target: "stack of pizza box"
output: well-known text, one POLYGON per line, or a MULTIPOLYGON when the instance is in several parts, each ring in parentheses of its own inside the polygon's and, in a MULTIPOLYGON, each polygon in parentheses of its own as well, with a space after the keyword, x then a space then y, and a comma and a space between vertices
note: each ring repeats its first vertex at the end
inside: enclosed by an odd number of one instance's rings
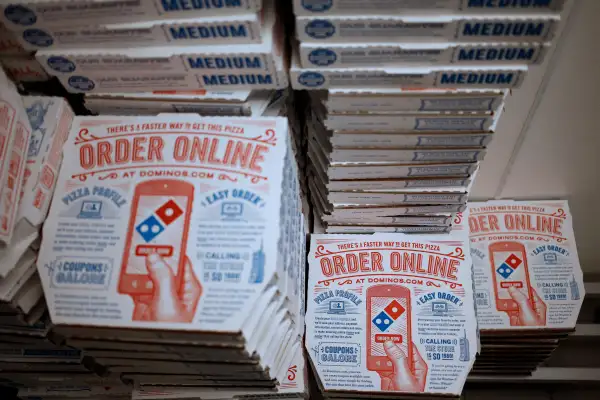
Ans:
POLYGON ((552 354, 561 341, 574 331, 576 322, 584 296, 583 278, 578 258, 573 228, 573 220, 567 201, 518 201, 503 200, 469 203, 469 221, 477 313, 481 342, 481 351, 476 360, 472 375, 509 375, 528 374, 552 354))
POLYGON ((68 104, 61 98, 29 96, 20 97, 14 86, 0 70, 0 105, 3 125, 0 131, 0 151, 2 162, 2 215, 3 245, 0 251, 0 364, 1 384, 26 390, 48 382, 72 384, 80 383, 82 379, 97 379, 97 375, 89 369, 91 365, 80 350, 57 344, 51 340, 51 325, 36 264, 39 247, 39 230, 45 219, 53 194, 58 172, 62 159, 62 146, 69 132, 73 114, 68 104))
POLYGON ((71 0, 59 0, 50 7, 36 0, 23 0, 0 5, 0 20, 26 50, 36 52, 36 59, 50 76, 55 76, 70 93, 96 94, 144 92, 261 90, 284 89, 289 85, 284 61, 284 28, 275 11, 276 2, 272 0, 211 1, 191 2, 152 0, 129 3, 103 1, 100 7, 95 0, 79 0, 74 7, 71 0))
POLYGON ((304 289, 306 225, 302 209, 298 172, 286 117, 202 117, 191 114, 165 114, 160 116, 130 117, 75 117, 65 149, 65 161, 58 177, 57 192, 44 227, 40 255, 37 263, 55 333, 65 345, 81 349, 105 370, 105 379, 118 379, 145 394, 194 393, 197 398, 221 391, 227 398, 246 393, 272 395, 295 393, 303 397, 305 387, 301 352, 304 328, 304 289))
POLYGON ((530 65, 542 62, 559 22, 562 1, 536 2, 494 2, 440 1, 402 2, 387 0, 370 3, 354 0, 312 1, 294 0, 297 45, 291 62, 290 79, 293 89, 310 90, 312 106, 307 119, 311 199, 327 233, 412 232, 446 232, 451 228, 453 214, 464 209, 478 166, 493 138, 508 91, 521 85, 530 65))
POLYGON ((309 257, 309 282, 307 292, 307 315, 306 348, 320 391, 324 399, 393 398, 412 399, 459 398, 477 351, 477 331, 467 231, 459 228, 448 234, 411 235, 396 233, 377 233, 370 235, 316 234, 312 236, 309 257))

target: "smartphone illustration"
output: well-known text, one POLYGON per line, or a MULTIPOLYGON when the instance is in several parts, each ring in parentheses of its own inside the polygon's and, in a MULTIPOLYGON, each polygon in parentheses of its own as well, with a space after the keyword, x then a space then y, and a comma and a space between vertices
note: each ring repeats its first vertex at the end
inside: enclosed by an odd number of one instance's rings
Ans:
POLYGON ((525 247, 521 243, 515 242, 496 242, 489 245, 490 259, 494 284, 494 290, 496 298, 496 307, 498 311, 503 311, 510 312, 519 310, 517 303, 511 297, 507 288, 514 287, 521 291, 531 302, 533 297, 531 288, 525 247))
POLYGON ((146 267, 146 258, 149 254, 157 253, 168 263, 176 274, 176 284, 179 291, 182 287, 182 283, 185 264, 185 252, 188 236, 193 199, 194 188, 192 184, 176 180, 165 179, 142 182, 136 186, 132 203, 122 263, 118 290, 120 294, 141 295, 153 295, 154 288, 146 267))
POLYGON ((404 286, 386 285, 370 286, 366 291, 367 303, 367 369, 380 372, 394 372, 392 361, 387 357, 384 347, 385 341, 392 341, 401 348, 408 360, 409 365, 412 365, 411 313, 410 290, 404 286))

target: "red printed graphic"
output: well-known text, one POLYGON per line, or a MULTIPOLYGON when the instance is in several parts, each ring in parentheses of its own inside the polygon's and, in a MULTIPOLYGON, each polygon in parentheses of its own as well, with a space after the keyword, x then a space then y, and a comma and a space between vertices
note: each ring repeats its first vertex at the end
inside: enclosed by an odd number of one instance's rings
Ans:
POLYGON ((194 315, 202 290, 200 283, 185 252, 188 236, 194 189, 193 185, 186 182, 165 179, 149 181, 138 184, 135 190, 132 204, 119 284, 119 293, 131 295, 135 301, 134 320, 175 322, 191 322, 194 315))
POLYGON ((55 175, 54 177, 54 173, 51 168, 46 165, 45 165, 42 170, 40 176, 40 183, 45 189, 49 189, 53 186, 55 175))
POLYGON ((394 285, 376 285, 368 288, 366 292, 367 302, 367 369, 378 372, 381 377, 381 390, 390 391, 424 392, 428 367, 413 342, 411 336, 410 290, 404 286, 394 285))
POLYGON ((525 246, 518 242, 496 242, 489 245, 489 249, 497 311, 508 312, 511 326, 546 326, 546 305, 531 286, 525 246))

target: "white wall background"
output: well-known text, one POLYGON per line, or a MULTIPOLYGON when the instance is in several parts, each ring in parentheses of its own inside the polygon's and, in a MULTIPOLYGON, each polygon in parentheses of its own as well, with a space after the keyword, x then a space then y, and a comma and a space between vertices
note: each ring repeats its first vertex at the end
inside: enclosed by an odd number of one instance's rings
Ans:
POLYGON ((575 231, 581 264, 586 273, 600 273, 600 133, 600 27, 600 0, 571 0, 563 15, 563 22, 555 48, 547 57, 543 65, 532 68, 522 88, 515 90, 507 102, 506 108, 476 182, 472 199, 506 198, 523 199, 568 199, 574 218, 575 231))

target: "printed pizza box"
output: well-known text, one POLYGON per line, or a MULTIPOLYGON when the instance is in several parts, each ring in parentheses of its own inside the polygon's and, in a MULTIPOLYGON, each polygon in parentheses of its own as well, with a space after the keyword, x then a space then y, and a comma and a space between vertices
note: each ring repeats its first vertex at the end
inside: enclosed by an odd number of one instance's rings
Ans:
POLYGON ((549 42, 554 38, 560 19, 560 15, 504 15, 500 16, 490 15, 448 15, 427 14, 411 16, 375 15, 371 16, 359 15, 334 15, 323 17, 315 14, 311 16, 301 16, 296 18, 296 31, 298 39, 304 43, 351 43, 360 40, 361 43, 382 42, 407 42, 428 41, 470 43, 479 42, 491 43, 502 42, 549 42))
POLYGON ((543 62, 549 46, 535 43, 503 43, 481 44, 441 43, 391 43, 387 42, 358 44, 352 43, 328 44, 302 42, 299 48, 300 65, 305 68, 348 68, 377 67, 384 68, 405 67, 412 64, 421 66, 436 65, 463 65, 467 66, 490 65, 534 65, 543 62))
POLYGON ((338 234, 342 233, 355 234, 364 234, 384 232, 412 234, 427 233, 447 233, 451 231, 451 227, 445 226, 391 226, 387 224, 379 225, 374 224, 370 225, 341 225, 327 224, 325 231, 329 234, 338 234))
POLYGON ((217 16, 229 16, 256 12, 262 8, 262 0, 204 0, 198 1, 176 0, 156 0, 152 1, 140 0, 107 2, 99 8, 95 0, 80 0, 75 7, 70 0, 53 1, 50 8, 45 0, 31 0, 29 1, 11 1, 0 6, 0 17, 3 23, 11 30, 16 30, 27 28, 100 25, 104 24, 125 23, 162 19, 199 18, 217 16))
POLYGON ((434 115, 418 113, 414 114, 367 114, 329 113, 323 124, 327 129, 335 131, 370 131, 375 132, 379 131, 386 132, 424 132, 451 131, 455 132, 464 131, 477 132, 490 130, 495 124, 495 119, 500 114, 475 115, 455 114, 434 115))
POLYGON ((4 72, 0 70, 0 128, 0 243, 7 247, 11 242, 15 228, 18 222, 17 215, 27 160, 27 151, 31 136, 31 126, 28 120, 26 112, 20 97, 13 83, 9 81, 4 72))
POLYGON ((204 18, 192 18, 168 20, 156 20, 118 24, 109 23, 92 26, 74 26, 70 24, 60 26, 39 28, 25 26, 21 28, 15 28, 14 34, 24 48, 31 51, 50 49, 107 48, 194 45, 209 45, 248 44, 261 43, 262 39, 261 31, 262 25, 261 15, 255 13, 251 14, 212 17, 204 18))
POLYGON ((351 179, 362 179, 420 177, 468 177, 472 175, 478 167, 478 163, 460 163, 446 162, 412 163, 409 162, 405 163, 375 163, 371 164, 363 163, 338 163, 330 165, 325 168, 330 179, 334 180, 351 179))
POLYGON ((275 72, 276 60, 282 57, 283 45, 281 34, 283 28, 280 22, 276 20, 274 11, 265 15, 266 19, 261 34, 264 41, 253 44, 233 44, 225 46, 197 45, 178 45, 124 48, 98 48, 80 47, 73 49, 55 49, 39 50, 36 54, 37 59, 50 75, 57 76, 101 75, 118 76, 134 76, 142 73, 183 73, 187 72, 204 73, 244 73, 275 72))
POLYGON ((491 141, 494 135, 491 131, 471 132, 429 132, 409 133, 362 131, 334 131, 330 138, 331 145, 335 148, 352 147, 366 147, 389 148, 414 147, 486 147, 491 141))
POLYGON ((409 396, 459 395, 475 359, 477 338, 467 234, 464 228, 445 235, 415 235, 376 233, 368 236, 346 235, 313 235, 309 257, 309 277, 306 348, 320 388, 326 397, 389 396, 409 396), (438 327, 435 334, 429 334, 432 325, 438 327), (362 377, 359 384, 355 379, 357 373, 362 377))
POLYGON ((146 73, 135 76, 123 75, 117 76, 110 74, 96 74, 63 76, 58 79, 68 92, 85 94, 96 93, 146 92, 160 90, 252 90, 285 89, 288 84, 288 77, 282 66, 274 73, 268 72, 246 73, 146 73))
MULTIPOLYGON (((326 92, 326 96, 313 95, 312 98, 323 104, 329 112, 347 113, 358 112, 384 112, 391 113, 414 112, 446 112, 450 111, 463 112, 493 112, 501 106, 508 92, 503 90, 469 89, 444 90, 432 89, 412 90, 404 89, 333 89, 326 92)), ((310 92, 316 94, 321 92, 310 92)))
POLYGON ((85 99, 85 107, 93 113, 108 115, 157 115, 161 113, 186 113, 190 112, 206 116, 263 116, 275 95, 276 91, 255 91, 251 96, 249 91, 239 93, 248 93, 248 97, 242 102, 230 102, 225 98, 220 100, 216 95, 214 100, 210 101, 204 94, 190 92, 189 96, 183 92, 179 94, 161 94, 139 93, 143 96, 136 96, 136 93, 105 94, 87 95, 85 99))
POLYGON ((299 16, 362 15, 411 15, 432 14, 436 15, 449 13, 458 15, 467 14, 539 14, 560 12, 563 8, 565 1, 560 0, 436 0, 425 2, 418 0, 383 0, 366 7, 364 0, 294 0, 294 13, 299 16))
POLYGON ((441 89, 460 89, 464 88, 475 89, 483 88, 492 89, 507 89, 520 87, 528 71, 527 66, 512 65, 508 66, 469 66, 447 65, 423 67, 423 66, 387 68, 381 67, 337 68, 327 68, 319 67, 303 68, 300 63, 299 56, 294 54, 290 71, 290 81, 293 89, 300 90, 349 89, 369 87, 374 89, 387 88, 412 89, 430 88, 441 89))
POLYGON ((321 216, 323 221, 328 225, 372 225, 390 225, 409 226, 414 225, 437 226, 450 226, 453 217, 446 215, 427 215, 405 216, 379 217, 359 217, 338 219, 329 215, 325 214, 321 216))
POLYGON ((451 162, 473 162, 482 160, 487 152, 483 148, 459 148, 429 149, 425 148, 419 149, 389 149, 367 148, 344 149, 334 148, 329 155, 331 162, 397 162, 408 161, 451 162))
POLYGON ((432 190, 428 191, 420 189, 415 190, 405 189, 406 190, 390 191, 386 192, 382 191, 358 192, 329 192, 328 199, 333 205, 338 204, 372 205, 413 204, 433 205, 438 204, 465 204, 468 196, 464 189, 457 189, 453 191, 440 189, 437 191, 432 190))
POLYGON ((34 55, 24 54, 25 55, 20 55, 4 57, 0 57, 0 63, 14 82, 43 82, 51 79, 50 77, 41 65, 35 58, 34 55))
POLYGON ((58 173, 63 157, 62 153, 63 147, 69 133, 74 114, 69 105, 64 99, 56 97, 28 96, 22 96, 32 130, 32 134, 27 154, 27 164, 24 179, 24 184, 18 218, 24 218, 34 226, 40 226, 44 221, 49 208, 56 183, 58 173))
POLYGON ((322 100, 328 111, 333 113, 374 112, 398 113, 405 112, 446 112, 450 111, 463 112, 493 112, 501 107, 508 92, 503 90, 469 89, 444 90, 432 89, 413 90, 393 89, 358 89, 335 89, 329 90, 326 100, 322 100))
POLYGON ((373 180, 344 180, 326 181, 326 188, 331 191, 372 190, 388 190, 420 187, 424 188, 443 187, 467 187, 470 182, 469 178, 426 178, 422 179, 395 179, 373 180))
POLYGON ((317 162, 322 171, 329 171, 328 165, 333 164, 346 164, 359 163, 375 165, 374 164, 412 162, 412 163, 445 162, 475 162, 483 159, 486 153, 485 149, 479 148, 425 148, 407 149, 365 148, 331 148, 331 146, 325 138, 320 138, 311 134, 309 137, 309 154, 312 160, 317 162))
POLYGON ((471 203, 469 220, 471 243, 471 252, 473 256, 479 328, 485 331, 511 332, 519 336, 544 333, 546 337, 560 336, 574 328, 585 293, 573 230, 572 219, 567 201, 507 201, 480 203, 471 203))
MULTIPOLYGON (((279 352, 298 336, 303 325, 302 287, 303 247, 302 210, 297 172, 285 118, 205 118, 195 115, 166 114, 158 117, 75 117, 64 151, 66 159, 59 174, 57 193, 45 224, 38 265, 50 314, 57 326, 56 333, 65 337, 189 345, 195 343, 244 349, 261 357, 260 373, 271 379, 282 379, 284 375, 274 376, 279 352), (63 296, 88 296, 91 292, 108 298, 113 306, 97 308, 72 304, 68 313, 60 300, 63 296), (69 229, 85 229, 86 235, 57 252, 57 243, 70 234, 69 229), (234 233, 243 229, 248 235, 242 246, 238 248, 234 233), (228 247, 227 254, 214 251, 219 246, 228 247), (175 291, 159 289, 165 283, 175 291), (282 209, 282 213, 266 212, 273 209, 282 209), (222 304, 225 308, 214 308, 213 304, 222 304)), ((181 371, 212 370, 199 366, 151 360, 97 359, 117 366, 110 371, 126 373, 151 373, 172 366, 181 371)), ((222 372, 232 374, 232 369, 224 368, 222 372)))

